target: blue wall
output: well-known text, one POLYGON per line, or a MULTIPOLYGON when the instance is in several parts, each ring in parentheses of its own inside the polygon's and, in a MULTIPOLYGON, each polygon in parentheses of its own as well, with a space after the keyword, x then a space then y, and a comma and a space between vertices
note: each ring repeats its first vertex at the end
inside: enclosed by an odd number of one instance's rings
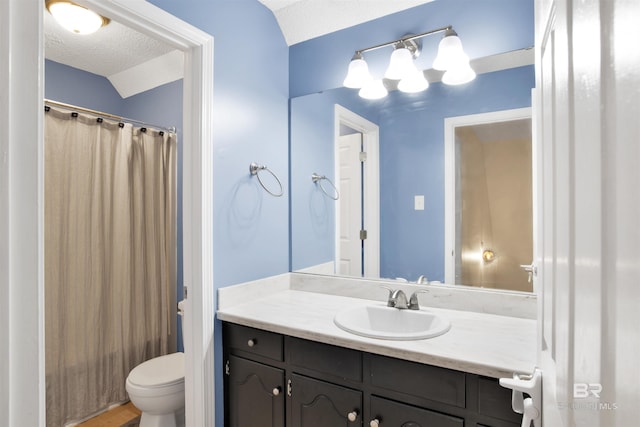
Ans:
MULTIPOLYGON (((354 50, 398 38, 407 33, 417 33, 450 24, 456 29, 468 54, 473 58, 533 46, 533 0, 493 0, 485 2, 462 0, 450 0, 430 3, 292 46, 290 50, 291 136, 291 261, 293 271, 331 261, 334 256, 334 208, 332 200, 318 198, 319 191, 308 178, 313 170, 333 177, 333 104, 337 103, 380 125, 381 231, 381 277, 403 277, 414 280, 424 274, 431 280, 444 280, 444 118, 448 117, 531 106, 530 90, 534 85, 534 70, 531 66, 481 75, 470 84, 454 87, 435 82, 426 92, 412 95, 394 91, 381 101, 360 100, 356 91, 341 87, 349 60, 354 50), (413 195, 425 195, 425 211, 413 210, 413 195)), ((391 48, 364 54, 372 72, 381 76, 387 64, 391 48)), ((440 36, 423 39, 423 52, 416 62, 419 67, 430 68, 440 36)))
MULTIPOLYGON (((214 36, 214 110, 211 118, 213 122, 214 170, 214 275, 216 289, 222 287, 254 279, 287 272, 289 267, 288 166, 288 47, 272 13, 256 0, 150 0, 157 6, 214 36), (285 189, 284 197, 276 198, 268 195, 249 174, 249 164, 253 161, 264 164, 277 173, 285 189)), ((223 426, 222 353, 220 321, 216 321, 215 345, 216 359, 216 425, 223 426)))

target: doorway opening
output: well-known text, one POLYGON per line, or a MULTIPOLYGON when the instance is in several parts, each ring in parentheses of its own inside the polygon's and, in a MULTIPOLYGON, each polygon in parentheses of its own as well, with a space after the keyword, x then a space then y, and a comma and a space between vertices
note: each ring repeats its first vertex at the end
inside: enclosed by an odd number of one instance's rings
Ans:
POLYGON ((532 122, 529 108, 469 116, 450 118, 445 121, 446 143, 446 217, 446 258, 445 279, 447 283, 531 292, 533 287, 530 273, 534 247, 533 216, 533 181, 532 122))
POLYGON ((380 235, 379 180, 379 129, 377 125, 341 106, 336 104, 335 109, 334 158, 335 162, 336 180, 341 197, 337 200, 335 216, 336 220, 335 233, 335 262, 336 274, 363 277, 379 277, 380 267, 380 235))

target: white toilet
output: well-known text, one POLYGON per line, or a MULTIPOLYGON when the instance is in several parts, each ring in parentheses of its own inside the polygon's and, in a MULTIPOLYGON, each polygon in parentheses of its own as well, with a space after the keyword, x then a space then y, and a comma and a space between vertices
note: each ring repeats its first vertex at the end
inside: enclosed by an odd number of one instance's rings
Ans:
MULTIPOLYGON (((126 380, 126 389, 132 402, 142 413, 140 427, 179 427, 184 424, 185 395, 184 390, 184 353, 177 352, 148 360, 132 369, 126 380)), ((180 314, 182 314, 183 301, 178 304, 180 314)))

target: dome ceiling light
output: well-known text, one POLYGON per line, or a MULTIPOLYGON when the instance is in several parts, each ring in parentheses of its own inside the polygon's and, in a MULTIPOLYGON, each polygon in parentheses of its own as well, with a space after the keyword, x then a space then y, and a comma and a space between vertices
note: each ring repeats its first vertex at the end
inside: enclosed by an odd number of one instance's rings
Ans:
POLYGON ((76 4, 68 0, 46 0, 45 4, 47 9, 59 24, 69 31, 78 34, 84 35, 93 33, 110 22, 108 18, 102 16, 82 6, 76 4))

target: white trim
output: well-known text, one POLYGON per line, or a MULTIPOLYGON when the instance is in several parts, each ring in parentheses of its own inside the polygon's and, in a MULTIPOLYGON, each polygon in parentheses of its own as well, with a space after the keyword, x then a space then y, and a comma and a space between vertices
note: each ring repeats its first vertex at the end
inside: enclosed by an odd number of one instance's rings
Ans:
POLYGON ((45 427, 44 347, 43 220, 43 152, 42 148, 43 114, 43 51, 42 34, 43 6, 41 1, 5 0, 0 3, 0 109, 0 226, 0 340, 3 344, 0 350, 0 425, 45 427))
MULTIPOLYGON (((532 118, 532 108, 525 108, 506 110, 477 114, 445 118, 444 123, 445 155, 445 265, 445 283, 455 285, 455 241, 456 237, 455 232, 455 190, 456 186, 455 177, 455 127, 464 126, 493 123, 514 120, 532 118)), ((536 169, 534 164, 533 170, 534 175, 533 180, 536 181, 536 169)))
MULTIPOLYGON (((364 247, 365 267, 365 277, 379 277, 380 273, 380 191, 379 168, 379 126, 336 103, 334 111, 334 164, 335 182, 340 183, 339 145, 340 125, 345 125, 363 134, 363 144, 367 153, 367 159, 364 165, 365 192, 364 197, 364 220, 367 231, 367 242, 364 247)), ((339 266, 340 252, 340 238, 339 234, 340 226, 340 198, 335 205, 335 263, 339 266)))
MULTIPOLYGON (((8 411, 0 419, 1 425, 18 425, 45 426, 45 400, 43 303, 44 299, 43 273, 43 122, 42 118, 44 69, 42 1, 9 0, 2 3, 0 22, 3 29, 2 58, 12 58, 0 72, 0 87, 13 95, 7 98, 7 115, 3 115, 0 131, 8 137, 9 192, 0 191, 3 206, 9 206, 9 248, 0 247, 1 261, 9 261, 9 313, 8 330, 0 327, 2 341, 7 343, 10 378, 5 382, 4 362, 1 380, 0 393, 3 402, 8 401, 8 411), (20 28, 33 28, 27 34, 20 28)), ((188 331, 184 339, 188 349, 185 371, 186 421, 189 427, 214 425, 214 389, 213 332, 214 304, 212 232, 213 212, 212 143, 213 53, 213 37, 144 1, 118 0, 76 0, 76 2, 183 51, 185 55, 183 122, 184 160, 183 228, 184 232, 184 283, 189 286, 189 298, 198 304, 188 304, 184 321, 188 331)), ((3 143, 0 159, 5 163, 7 154, 3 143)), ((4 175, 0 175, 1 189, 5 186, 4 175)), ((3 351, 0 360, 7 359, 3 351)))

